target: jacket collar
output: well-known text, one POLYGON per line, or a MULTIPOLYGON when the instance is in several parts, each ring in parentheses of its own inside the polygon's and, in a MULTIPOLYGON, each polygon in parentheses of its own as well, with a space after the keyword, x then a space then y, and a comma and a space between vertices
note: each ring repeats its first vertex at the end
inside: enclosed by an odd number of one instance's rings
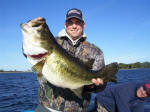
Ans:
POLYGON ((86 39, 86 37, 85 32, 79 39, 75 40, 74 40, 67 34, 65 29, 63 29, 58 33, 58 37, 62 38, 66 38, 69 39, 73 46, 77 46, 75 45, 80 44, 78 43, 86 39))

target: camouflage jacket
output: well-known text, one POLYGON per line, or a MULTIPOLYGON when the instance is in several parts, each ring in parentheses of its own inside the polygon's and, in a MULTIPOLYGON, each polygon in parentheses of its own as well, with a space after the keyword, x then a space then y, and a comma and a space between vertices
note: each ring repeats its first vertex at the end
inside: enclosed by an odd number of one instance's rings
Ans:
MULTIPOLYGON (((86 86, 83 93, 83 99, 78 98, 70 89, 66 89, 57 87, 53 85, 46 81, 44 81, 41 85, 40 83, 39 92, 39 103, 44 106, 58 111, 67 112, 87 112, 88 107, 90 98, 90 93, 86 91, 86 86)), ((61 34, 59 34, 59 35, 56 39, 59 44, 71 55, 78 58, 86 64, 90 69, 94 70, 98 70, 104 66, 104 61, 103 52, 98 48, 94 45, 86 41, 86 37, 84 36, 82 37, 73 45, 70 39, 63 33, 61 34)))

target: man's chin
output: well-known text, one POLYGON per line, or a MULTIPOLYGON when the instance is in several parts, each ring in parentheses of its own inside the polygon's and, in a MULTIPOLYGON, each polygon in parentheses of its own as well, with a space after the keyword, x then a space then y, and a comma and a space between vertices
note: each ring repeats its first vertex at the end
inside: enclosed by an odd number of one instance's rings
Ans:
POLYGON ((70 37, 74 40, 75 40, 81 37, 80 35, 73 35, 70 37))
POLYGON ((73 40, 75 40, 79 38, 80 37, 72 37, 73 40))

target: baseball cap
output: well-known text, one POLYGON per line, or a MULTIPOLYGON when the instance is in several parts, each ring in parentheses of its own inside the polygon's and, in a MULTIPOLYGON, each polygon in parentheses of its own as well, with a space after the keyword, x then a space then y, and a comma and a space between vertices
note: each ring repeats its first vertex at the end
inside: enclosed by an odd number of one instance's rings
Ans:
POLYGON ((67 12, 66 16, 66 20, 69 20, 71 18, 76 18, 84 22, 83 18, 82 11, 76 8, 71 8, 73 9, 69 9, 67 12))
POLYGON ((147 95, 150 96, 150 84, 148 83, 147 83, 143 85, 144 90, 145 90, 147 95))

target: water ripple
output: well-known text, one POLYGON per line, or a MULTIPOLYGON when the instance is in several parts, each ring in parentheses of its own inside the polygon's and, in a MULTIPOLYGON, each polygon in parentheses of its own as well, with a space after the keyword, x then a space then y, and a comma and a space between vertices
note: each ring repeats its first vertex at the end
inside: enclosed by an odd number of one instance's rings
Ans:
MULTIPOLYGON (((6 74, 0 74, 0 112, 19 112, 25 110, 34 110, 36 107, 38 103, 38 88, 39 84, 37 80, 36 75, 33 73, 15 73, 9 74, 4 73, 6 74)), ((150 84, 150 69, 138 69, 136 70, 119 70, 118 74, 117 72, 118 83, 131 82, 144 82, 142 81, 149 82, 150 84)), ((145 101, 147 101, 145 105, 145 112, 150 112, 150 98, 149 98, 145 101)))

